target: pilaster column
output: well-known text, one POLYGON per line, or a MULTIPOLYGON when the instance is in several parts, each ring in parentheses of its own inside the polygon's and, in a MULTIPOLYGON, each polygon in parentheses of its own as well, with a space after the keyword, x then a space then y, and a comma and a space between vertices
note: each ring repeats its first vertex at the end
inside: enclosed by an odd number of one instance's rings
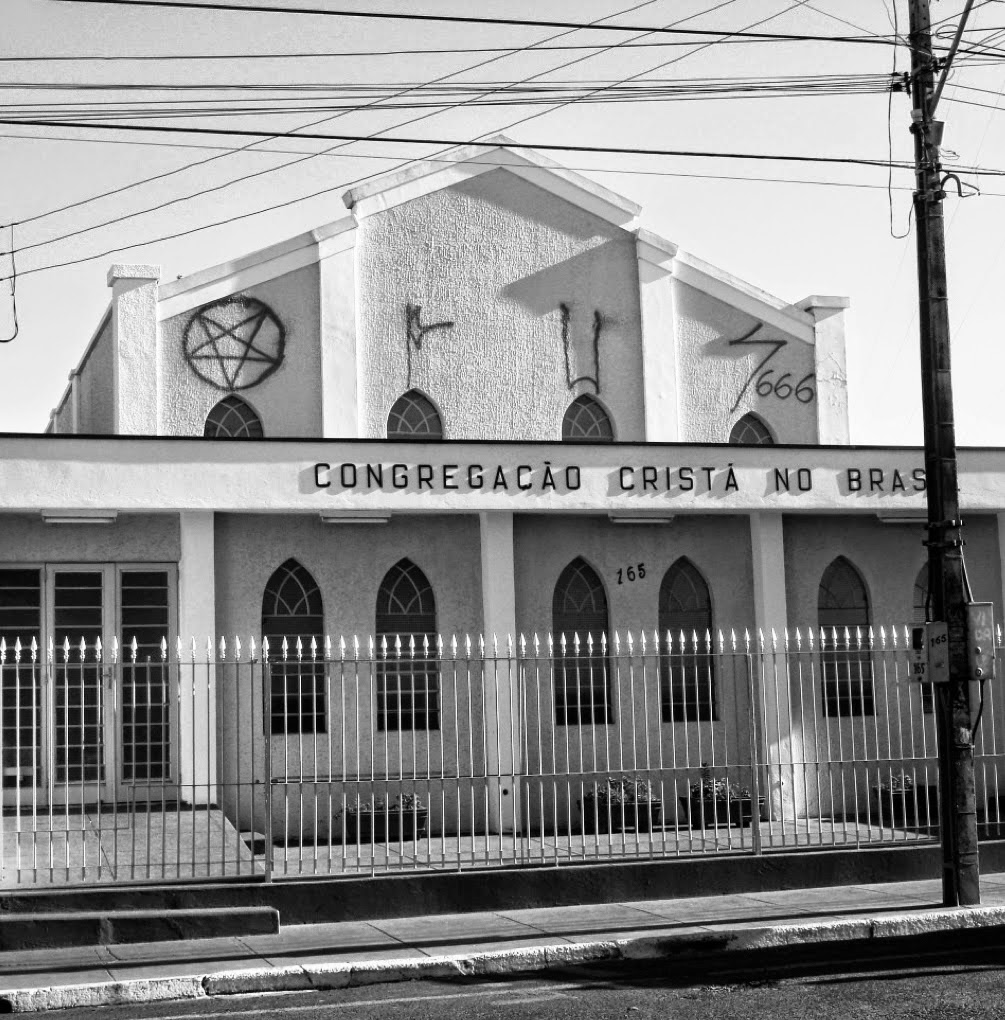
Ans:
POLYGON ((680 440, 679 404, 672 263, 677 251, 676 245, 645 230, 637 231, 637 251, 639 278, 643 358, 645 437, 647 442, 674 442, 680 440))
POLYGON ((513 513, 506 511, 480 512, 482 596, 485 654, 482 710, 486 752, 486 773, 488 777, 489 824, 492 832, 520 832, 521 822, 517 776, 520 770, 522 739, 519 710, 519 666, 517 658, 513 526, 513 513))
POLYGON ((851 303, 847 297, 814 295, 798 302, 797 307, 813 315, 815 336, 814 349, 817 394, 816 399, 818 423, 818 443, 825 445, 846 445, 850 443, 844 313, 851 303))
POLYGON ((799 686, 800 671, 785 642, 787 619, 783 518, 781 513, 751 513, 750 518, 756 634, 753 655, 755 705, 751 705, 765 768, 760 775, 767 780, 767 789, 763 791, 772 819, 788 820, 806 813, 807 777, 803 765, 803 747, 799 708, 801 693, 799 686), (763 650, 759 639, 763 634, 763 650))
POLYGON ((179 774, 181 799, 194 804, 218 803, 217 784, 216 718, 217 700, 215 658, 217 651, 215 620, 215 588, 214 513, 210 511, 187 511, 180 514, 180 555, 178 593, 178 630, 184 652, 179 669, 179 774), (194 661, 189 653, 193 637, 197 646, 194 661), (207 640, 212 648, 212 654, 207 657, 207 640))
POLYGON ((158 324, 157 317, 159 267, 146 265, 116 265, 108 270, 107 283, 112 290, 111 329, 113 385, 113 433, 123 435, 154 435, 158 434, 160 421, 159 392, 158 324))
POLYGON ((362 435, 362 411, 360 404, 359 367, 357 353, 356 230, 353 224, 338 223, 324 229, 332 233, 315 232, 319 250, 322 396, 322 435, 326 438, 354 438, 362 435))

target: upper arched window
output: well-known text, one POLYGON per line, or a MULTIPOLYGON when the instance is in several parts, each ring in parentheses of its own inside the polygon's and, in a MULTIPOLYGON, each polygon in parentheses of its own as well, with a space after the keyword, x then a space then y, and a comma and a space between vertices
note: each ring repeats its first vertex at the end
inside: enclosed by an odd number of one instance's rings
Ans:
POLYGON ((608 604, 605 590, 597 573, 581 558, 575 558, 562 572, 555 586, 553 598, 553 631, 555 666, 556 721, 560 725, 583 723, 607 723, 610 719, 609 664, 601 646, 609 632, 608 604))
POLYGON ((249 404, 238 396, 228 395, 218 402, 210 411, 205 422, 204 437, 215 438, 262 438, 264 434, 262 423, 259 417, 249 404))
POLYGON ((612 442, 614 438, 613 426, 609 416, 601 404, 593 397, 588 394, 583 394, 575 399, 570 405, 565 414, 562 425, 562 439, 566 442, 612 442))
POLYGON ((682 557, 671 566, 664 576, 659 592, 658 613, 660 641, 668 642, 661 657, 661 705, 663 722, 711 720, 717 719, 715 664, 709 644, 713 630, 711 597, 707 584, 697 568, 686 558, 682 557))
POLYGON ((839 556, 824 571, 818 591, 818 624, 820 629, 824 687, 824 715, 829 716, 871 715, 875 712, 869 632, 871 626, 869 600, 864 582, 855 567, 843 556, 839 556))
POLYGON ((773 435, 764 421, 757 415, 753 413, 747 413, 736 422, 731 431, 729 438, 729 443, 735 445, 773 445, 775 441, 773 435))
POLYGON ((411 390, 398 398, 389 412, 387 424, 387 438, 401 440, 441 440, 443 436, 443 426, 438 412, 429 399, 417 390, 411 390))
POLYGON ((431 584, 421 569, 409 559, 402 559, 387 572, 379 588, 376 605, 377 665, 377 726, 379 730, 434 730, 439 728, 439 663, 437 651, 438 637, 435 598, 431 584))
POLYGON ((270 577, 265 588, 262 606, 262 634, 269 642, 268 665, 271 680, 270 703, 270 733, 287 734, 325 732, 325 712, 323 631, 324 623, 321 593, 312 575, 296 560, 291 558, 285 561, 270 577))

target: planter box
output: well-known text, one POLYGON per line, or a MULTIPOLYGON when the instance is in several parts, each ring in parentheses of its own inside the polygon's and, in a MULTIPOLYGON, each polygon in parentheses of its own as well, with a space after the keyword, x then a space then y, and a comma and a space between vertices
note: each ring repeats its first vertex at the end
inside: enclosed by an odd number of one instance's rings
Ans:
MULTIPOLYGON (((425 838, 427 832, 428 816, 428 809, 402 810, 350 812, 345 813, 345 843, 373 844, 407 842, 425 838)), ((341 824, 334 831, 340 836, 341 824)))
POLYGON ((909 790, 891 790, 873 786, 870 791, 870 818, 873 824, 885 827, 930 827, 934 830, 939 824, 938 785, 915 786, 909 790))
POLYGON ((699 797, 681 798, 688 813, 691 828, 704 828, 736 826, 741 827, 751 826, 753 819, 753 798, 731 798, 727 800, 710 800, 699 797))
POLYGON ((663 829, 662 803, 658 801, 639 803, 620 803, 612 804, 592 798, 587 798, 579 803, 582 815, 584 834, 598 834, 632 832, 652 833, 663 829))

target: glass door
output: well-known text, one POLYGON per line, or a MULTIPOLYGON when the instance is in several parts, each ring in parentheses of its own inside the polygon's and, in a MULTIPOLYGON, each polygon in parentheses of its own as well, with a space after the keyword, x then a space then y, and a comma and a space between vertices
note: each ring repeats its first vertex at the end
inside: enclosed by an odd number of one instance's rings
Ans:
POLYGON ((116 771, 115 752, 116 702, 113 671, 107 662, 108 640, 112 629, 107 594, 110 568, 96 567, 51 567, 47 569, 48 611, 55 654, 49 669, 49 790, 51 802, 89 803, 114 797, 116 771))

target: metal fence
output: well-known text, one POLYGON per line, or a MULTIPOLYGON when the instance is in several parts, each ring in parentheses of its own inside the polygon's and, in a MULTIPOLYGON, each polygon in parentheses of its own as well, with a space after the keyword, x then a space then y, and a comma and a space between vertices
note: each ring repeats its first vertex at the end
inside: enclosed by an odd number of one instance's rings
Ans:
MULTIPOLYGON (((162 645, 159 659, 83 643, 58 649, 0 645, 0 754, 3 806, 0 816, 0 885, 243 877, 261 879, 530 865, 906 843, 936 839, 938 832, 938 769, 932 690, 911 681, 906 628, 857 633, 726 634, 528 639, 502 644, 412 636, 392 643, 298 641, 281 647, 162 645)), ((1005 732, 995 680, 986 685, 976 748, 978 809, 984 834, 1000 834, 1005 732)))

